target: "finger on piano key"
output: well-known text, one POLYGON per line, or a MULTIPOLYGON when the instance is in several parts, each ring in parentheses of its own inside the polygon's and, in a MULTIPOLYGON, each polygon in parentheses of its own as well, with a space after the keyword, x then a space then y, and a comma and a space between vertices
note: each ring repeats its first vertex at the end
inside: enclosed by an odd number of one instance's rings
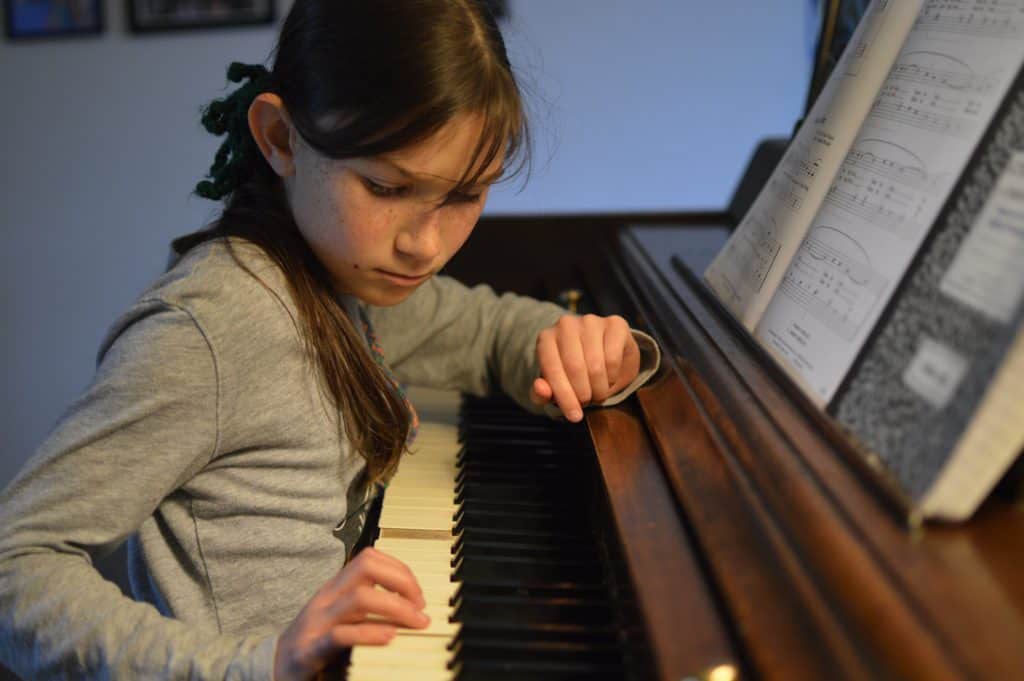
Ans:
MULTIPOLYGON (((451 552, 454 541, 452 530, 457 507, 454 500, 454 484, 458 449, 457 429, 452 425, 423 421, 411 454, 403 457, 397 472, 386 488, 378 524, 379 537, 374 544, 375 548, 405 563, 414 574, 423 592, 426 603, 424 611, 432 620, 426 629, 400 629, 390 644, 381 648, 359 647, 353 649, 348 678, 353 681, 387 681, 404 679, 449 681, 454 675, 446 667, 452 656, 447 646, 457 635, 461 625, 450 622, 451 604, 457 585, 452 582, 451 552)), ((457 397, 450 401, 457 406, 457 397)))

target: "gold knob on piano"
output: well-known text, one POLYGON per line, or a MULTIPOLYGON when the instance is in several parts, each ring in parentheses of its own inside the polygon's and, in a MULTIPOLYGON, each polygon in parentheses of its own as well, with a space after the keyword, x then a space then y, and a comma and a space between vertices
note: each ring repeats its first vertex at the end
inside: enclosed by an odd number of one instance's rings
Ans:
POLYGON ((737 667, 731 664, 722 664, 718 665, 714 665, 703 670, 697 674, 685 677, 680 681, 738 681, 740 677, 737 667))
POLYGON ((582 297, 582 292, 577 289, 569 289, 561 293, 559 297, 571 314, 578 314, 578 305, 582 297))

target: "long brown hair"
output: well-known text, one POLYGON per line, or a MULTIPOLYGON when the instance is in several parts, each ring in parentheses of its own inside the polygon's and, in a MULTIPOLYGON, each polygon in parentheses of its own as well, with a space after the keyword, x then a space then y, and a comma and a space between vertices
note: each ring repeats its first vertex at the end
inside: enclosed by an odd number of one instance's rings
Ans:
POLYGON ((229 134, 209 175, 216 180, 199 184, 196 192, 208 198, 226 198, 223 213, 206 229, 174 240, 173 249, 180 254, 206 240, 222 238, 238 264, 256 278, 231 249, 230 237, 240 237, 259 246, 282 269, 299 315, 298 323, 306 348, 343 419, 346 433, 354 449, 366 459, 368 481, 386 480, 393 474, 404 447, 412 418, 387 376, 372 360, 361 331, 356 329, 337 301, 330 277, 299 233, 281 181, 255 147, 244 114, 257 91, 272 91, 280 96, 297 131, 316 151, 333 158, 368 157, 395 151, 428 138, 458 114, 481 113, 486 121, 476 149, 456 188, 476 182, 484 169, 504 151, 506 178, 527 163, 529 147, 523 106, 498 25, 481 0, 295 0, 281 30, 272 70, 232 64, 231 80, 252 79, 232 96, 208 105, 204 122, 216 134, 229 134), (325 117, 338 122, 328 130, 317 126, 325 117))

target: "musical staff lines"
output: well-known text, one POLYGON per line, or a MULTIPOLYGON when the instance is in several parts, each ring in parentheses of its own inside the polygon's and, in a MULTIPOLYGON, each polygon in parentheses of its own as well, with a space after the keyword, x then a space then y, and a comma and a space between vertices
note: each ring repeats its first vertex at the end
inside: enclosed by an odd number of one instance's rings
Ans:
POLYGON ((933 51, 921 50, 903 54, 900 61, 892 69, 892 78, 913 84, 940 87, 956 91, 980 95, 986 94, 994 87, 995 79, 990 76, 976 73, 968 63, 951 55, 933 51))
POLYGON ((882 120, 907 125, 919 130, 923 130, 946 136, 962 138, 969 134, 970 126, 966 118, 978 115, 981 103, 971 98, 957 97, 923 88, 906 87, 893 80, 883 87, 870 112, 872 116, 882 120))
MULTIPOLYGON (((736 238, 730 239, 726 244, 727 262, 733 263, 731 269, 740 279, 750 283, 756 292, 761 291, 768 273, 771 269, 779 253, 781 245, 778 236, 778 230, 774 217, 755 215, 750 217, 750 226, 742 231, 738 230, 735 234, 736 238)), ((734 287, 730 280, 730 286, 734 287)))
POLYGON ((863 247, 854 239, 842 231, 826 225, 820 225, 811 230, 800 246, 780 286, 780 292, 837 335, 851 342, 881 298, 888 281, 870 265, 870 259, 863 247))
POLYGON ((829 140, 820 140, 816 137, 809 143, 796 141, 784 156, 780 163, 781 177, 774 174, 768 183, 778 206, 793 212, 800 210, 815 178, 820 170, 822 162, 820 147, 827 146, 829 140))
POLYGON ((934 177, 930 176, 921 159, 906 147, 882 139, 868 138, 860 141, 847 155, 825 199, 826 206, 842 211, 905 239, 913 238, 921 229, 929 208, 935 199, 934 177))
POLYGON ((927 0, 914 28, 938 32, 972 35, 1000 39, 1017 40, 1024 34, 1024 3, 1020 0, 927 0))
POLYGON ((877 138, 868 138, 860 140, 843 161, 845 166, 864 170, 879 177, 888 179, 916 190, 926 190, 929 177, 923 160, 916 154, 900 144, 877 138))
POLYGON ((887 11, 886 3, 871 3, 868 14, 860 21, 864 29, 855 39, 856 40, 844 54, 843 60, 839 66, 846 77, 857 77, 863 65, 865 56, 877 38, 882 22, 879 15, 887 11))

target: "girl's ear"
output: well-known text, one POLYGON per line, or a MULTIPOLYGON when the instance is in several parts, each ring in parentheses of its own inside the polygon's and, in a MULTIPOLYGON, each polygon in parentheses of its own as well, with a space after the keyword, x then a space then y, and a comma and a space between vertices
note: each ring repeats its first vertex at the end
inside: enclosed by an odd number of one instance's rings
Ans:
POLYGON ((294 162, 294 151, 291 141, 291 123, 283 102, 277 94, 264 92, 256 96, 248 110, 248 124, 253 138, 267 162, 279 176, 284 177, 292 175, 295 169, 294 162))

